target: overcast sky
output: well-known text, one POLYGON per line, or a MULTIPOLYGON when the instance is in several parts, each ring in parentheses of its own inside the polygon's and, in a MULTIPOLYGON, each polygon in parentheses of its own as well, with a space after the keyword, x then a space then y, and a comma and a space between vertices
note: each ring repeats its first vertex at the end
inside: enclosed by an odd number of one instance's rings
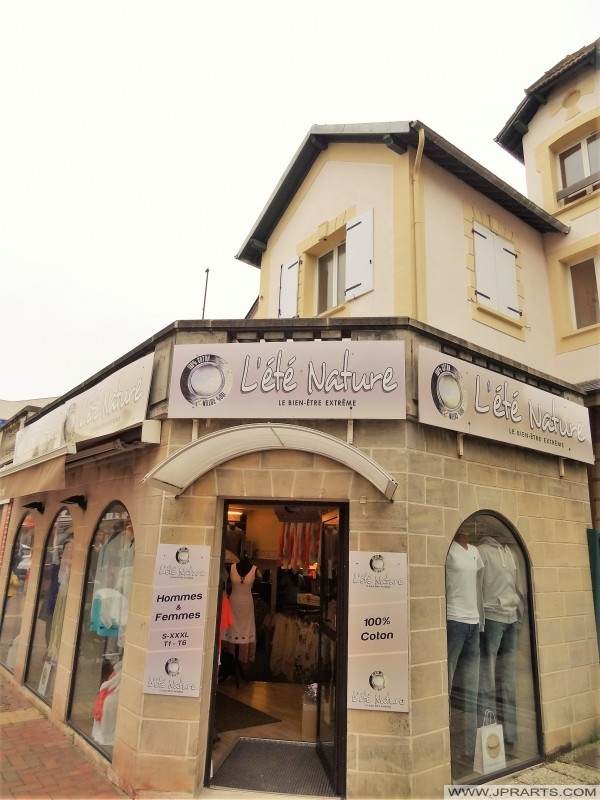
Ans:
POLYGON ((572 0, 560 15, 548 0, 505 0, 501 2, 432 0, 410 3, 399 0, 204 0, 0 1, 0 340, 2 348, 0 400, 30 399, 62 395, 175 320, 201 319, 208 271, 205 319, 243 318, 257 296, 259 271, 233 258, 311 125, 418 119, 523 193, 524 169, 492 140, 523 98, 523 90, 563 57, 596 39, 597 0, 572 0))

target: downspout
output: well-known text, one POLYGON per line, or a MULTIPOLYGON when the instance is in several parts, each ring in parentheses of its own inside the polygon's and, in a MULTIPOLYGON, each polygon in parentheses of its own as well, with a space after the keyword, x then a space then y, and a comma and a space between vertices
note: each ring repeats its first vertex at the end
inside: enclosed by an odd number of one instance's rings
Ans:
POLYGON ((415 317, 422 322, 426 322, 425 281, 425 266, 423 236, 423 229, 421 217, 421 196, 420 169, 425 142, 425 130, 419 126, 418 131, 418 144, 412 176, 413 188, 412 192, 413 208, 413 242, 415 257, 415 317))

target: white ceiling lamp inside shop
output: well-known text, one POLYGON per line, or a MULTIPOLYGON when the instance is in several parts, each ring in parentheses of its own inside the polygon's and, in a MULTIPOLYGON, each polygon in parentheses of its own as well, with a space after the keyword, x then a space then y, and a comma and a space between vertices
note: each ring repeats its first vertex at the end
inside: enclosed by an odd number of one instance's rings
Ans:
POLYGON ((354 470, 372 483, 390 502, 398 485, 395 479, 374 461, 360 450, 330 435, 304 427, 284 424, 256 424, 228 428, 195 440, 161 462, 144 477, 143 481, 173 494, 178 495, 206 472, 235 457, 256 451, 279 449, 298 450, 318 454, 336 461, 354 470))

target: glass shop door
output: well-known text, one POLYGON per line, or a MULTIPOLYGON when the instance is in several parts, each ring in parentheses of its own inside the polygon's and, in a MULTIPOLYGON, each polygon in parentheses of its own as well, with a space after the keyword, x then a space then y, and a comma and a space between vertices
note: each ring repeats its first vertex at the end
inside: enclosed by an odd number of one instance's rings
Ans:
POLYGON ((347 559, 341 557, 346 548, 341 546, 341 542, 347 542, 347 508, 339 507, 337 515, 323 521, 321 534, 319 648, 317 704, 318 723, 317 730, 317 750, 326 771, 332 787, 337 794, 344 796, 346 771, 346 660, 343 656, 347 649, 346 623, 347 619, 347 559))

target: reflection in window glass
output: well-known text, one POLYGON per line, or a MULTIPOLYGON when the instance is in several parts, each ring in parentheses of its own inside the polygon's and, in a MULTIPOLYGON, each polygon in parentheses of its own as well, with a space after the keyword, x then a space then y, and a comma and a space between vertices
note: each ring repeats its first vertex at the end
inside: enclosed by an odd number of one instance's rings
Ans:
POLYGON ((17 652, 19 645, 25 598, 28 584, 35 527, 35 523, 32 514, 27 514, 21 524, 16 536, 11 556, 11 561, 0 635, 0 663, 12 672, 15 666, 17 652))
POLYGON ((25 682, 34 691, 42 697, 48 704, 52 703, 57 664, 72 560, 73 546, 73 535, 71 514, 64 508, 56 519, 50 531, 46 544, 36 607, 37 609, 25 682))
POLYGON ((127 511, 121 504, 115 504, 109 508, 100 521, 91 545, 84 589, 84 599, 79 628, 79 637, 74 670, 74 685, 71 699, 70 724, 97 746, 109 759, 112 755, 121 675, 121 670, 135 547, 132 525, 127 511))
POLYGON ((480 513, 470 518, 461 525, 450 547, 446 562, 446 599, 451 751, 453 781, 466 783, 506 768, 517 768, 522 763, 539 755, 538 730, 538 706, 534 680, 531 645, 532 635, 528 600, 530 593, 525 559, 514 534, 501 520, 489 514, 480 513))

